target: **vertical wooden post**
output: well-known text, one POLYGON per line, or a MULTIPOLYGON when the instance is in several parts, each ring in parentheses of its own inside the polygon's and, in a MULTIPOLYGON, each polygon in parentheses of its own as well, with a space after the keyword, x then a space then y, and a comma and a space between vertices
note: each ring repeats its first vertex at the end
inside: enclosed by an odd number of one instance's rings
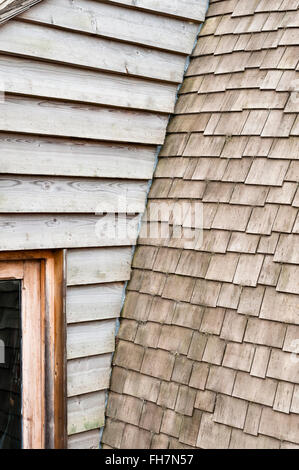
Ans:
POLYGON ((0 279, 22 279, 22 408, 23 430, 23 448, 53 448, 60 449, 66 447, 66 355, 65 351, 66 337, 66 331, 64 301, 64 252, 61 250, 47 251, 15 252, 0 252, 0 279))
POLYGON ((26 261, 24 264, 24 273, 22 293, 22 409, 23 431, 23 449, 29 449, 33 448, 38 449, 44 448, 45 427, 44 372, 44 314, 42 305, 43 301, 41 297, 41 266, 39 261, 26 261))

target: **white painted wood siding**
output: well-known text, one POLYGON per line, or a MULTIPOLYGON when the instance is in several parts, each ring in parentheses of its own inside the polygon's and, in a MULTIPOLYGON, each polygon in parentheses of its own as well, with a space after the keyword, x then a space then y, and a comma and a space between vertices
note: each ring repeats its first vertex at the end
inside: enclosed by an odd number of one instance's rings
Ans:
POLYGON ((200 22, 205 18, 206 0, 48 0, 43 0, 26 12, 0 26, 0 250, 67 249, 67 285, 66 312, 68 327, 67 347, 68 369, 68 420, 69 448, 97 448, 99 443, 99 428, 104 425, 105 405, 105 392, 109 386, 112 354, 114 350, 116 321, 119 316, 126 282, 130 276, 132 248, 136 241, 140 216, 145 207, 148 181, 152 178, 158 145, 163 144, 169 114, 173 112, 178 85, 182 80, 187 56, 191 53, 200 22), (117 218, 114 213, 120 205, 125 214, 117 218), (131 230, 126 233, 126 223, 131 230))

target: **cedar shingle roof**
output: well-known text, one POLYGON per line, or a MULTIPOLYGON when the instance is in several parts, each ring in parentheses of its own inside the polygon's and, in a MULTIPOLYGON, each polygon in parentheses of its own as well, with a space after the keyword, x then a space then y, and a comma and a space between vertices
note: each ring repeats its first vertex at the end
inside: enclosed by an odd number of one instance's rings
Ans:
MULTIPOLYGON (((135 256, 120 328, 107 411, 107 420, 103 438, 104 447, 131 448, 299 448, 299 370, 297 357, 299 334, 299 263, 298 116, 298 54, 299 0, 224 0, 212 1, 177 101, 175 114, 170 123, 149 196, 147 215, 160 231, 154 238, 146 232, 150 222, 144 222, 135 256), (168 221, 159 212, 151 209, 157 201, 171 209, 176 204, 189 203, 193 214, 197 201, 203 204, 203 240, 198 226, 186 223, 182 238, 162 237, 168 221), (190 239, 190 233, 199 235, 190 239)), ((172 230, 177 226, 173 215, 172 230)))

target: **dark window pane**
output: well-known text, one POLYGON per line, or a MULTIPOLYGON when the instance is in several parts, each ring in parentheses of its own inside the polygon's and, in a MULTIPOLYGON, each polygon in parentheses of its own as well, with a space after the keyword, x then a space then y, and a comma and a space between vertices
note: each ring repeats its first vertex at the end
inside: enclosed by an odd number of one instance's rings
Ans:
POLYGON ((16 449, 21 447, 21 309, 20 305, 21 285, 21 281, 11 280, 0 281, 0 449, 16 449))

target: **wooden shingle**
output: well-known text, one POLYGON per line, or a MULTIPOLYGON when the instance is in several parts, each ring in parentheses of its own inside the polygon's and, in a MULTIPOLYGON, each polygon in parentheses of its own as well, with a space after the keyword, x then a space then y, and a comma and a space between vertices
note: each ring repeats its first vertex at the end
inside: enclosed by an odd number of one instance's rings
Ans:
POLYGON ((277 411, 289 414, 292 399, 294 390, 294 385, 292 384, 287 383, 283 382, 279 382, 276 393, 275 400, 273 408, 276 412, 277 411))
POLYGON ((233 396, 255 403, 258 403, 263 405, 272 406, 274 402, 275 393, 276 393, 277 384, 275 380, 269 379, 265 380, 258 378, 253 377, 246 373, 238 372, 236 378, 233 391, 233 396))
POLYGON ((283 161, 277 160, 274 162, 270 160, 266 159, 255 159, 251 167, 248 175, 245 182, 247 184, 263 185, 276 186, 282 186, 286 172, 288 168, 288 161, 283 161))
POLYGON ((299 372, 296 361, 291 359, 291 353, 283 352, 279 350, 272 350, 268 367, 267 374, 268 377, 274 378, 298 384, 299 382, 299 372))
POLYGON ((200 331, 204 333, 219 335, 222 327, 223 319, 225 314, 225 310, 222 308, 205 308, 200 328, 200 331))
POLYGON ((251 206, 264 206, 268 192, 268 187, 262 187, 250 185, 237 184, 233 192, 230 202, 232 204, 237 204, 251 206))
POLYGON ((201 420, 201 424, 197 440, 197 446, 204 449, 224 449, 228 448, 230 437, 231 431, 229 427, 218 424, 213 421, 213 415, 208 413, 204 413, 201 420))
POLYGON ((299 249, 299 238, 297 234, 293 235, 281 234, 278 243, 274 256, 274 262, 286 262, 291 263, 298 264, 299 260, 298 247, 299 249))
POLYGON ((227 344, 223 341, 217 336, 209 336, 205 349, 202 359, 202 361, 207 362, 211 364, 220 365, 222 362, 223 357, 226 345, 227 344))
POLYGON ((223 361, 223 366, 231 368, 238 370, 249 372, 251 367, 255 349, 252 345, 247 344, 229 343, 226 348, 226 349, 223 361))
POLYGON ((261 208, 258 207, 253 209, 251 217, 248 224, 247 231, 248 233, 257 234, 270 235, 272 230, 273 224, 278 211, 278 207, 274 205, 266 205, 265 207, 261 208))
POLYGON ((256 436, 258 435, 258 430, 262 407, 256 404, 252 403, 250 403, 248 407, 248 409, 244 427, 244 432, 248 434, 250 434, 256 436))
MULTIPOLYGON (((114 397, 114 401, 128 409, 128 420, 120 411, 117 420, 129 427, 130 439, 135 439, 135 428, 152 433, 151 447, 177 449, 200 448, 265 449, 298 448, 299 379, 296 358, 299 322, 298 284, 299 244, 298 136, 299 129, 297 93, 298 46, 296 42, 299 0, 220 0, 210 2, 208 17, 200 32, 168 130, 168 135, 162 148, 148 202, 147 215, 165 229, 170 228, 166 238, 141 234, 133 265, 133 274, 124 308, 124 321, 120 329, 120 362, 112 381, 114 394, 125 394, 129 399, 114 397), (175 236, 182 223, 173 212, 168 227, 166 211, 188 204, 187 212, 194 215, 196 204, 202 204, 202 221, 185 219, 186 228, 179 239, 175 236), (155 210, 155 203, 165 202, 165 213, 155 210), (135 358, 125 358, 126 351, 135 353, 135 358), (129 406, 136 402, 136 416, 129 406), (140 400, 148 400, 140 410, 140 400)), ((148 435, 143 433, 138 442, 148 446, 148 435)))
POLYGON ((299 304, 296 296, 291 294, 281 293, 275 291, 275 288, 266 288, 265 294, 263 300, 261 308, 260 317, 263 318, 276 321, 279 321, 283 323, 288 323, 299 324, 298 312, 298 308, 299 304), (283 311, 285 315, 281 316, 281 311, 283 311))
POLYGON ((218 423, 224 424, 233 427, 243 429, 248 405, 246 401, 240 400, 239 399, 223 395, 218 395, 217 398, 214 416, 214 420, 218 423))
POLYGON ((271 436, 281 440, 287 440, 295 443, 299 443, 299 437, 297 432, 299 424, 299 419, 298 415, 290 414, 292 415, 287 415, 274 411, 269 408, 264 408, 262 413, 260 425, 259 432, 265 435, 271 436))
POLYGON ((247 320, 244 316, 239 314, 232 310, 227 310, 225 316, 220 336, 223 339, 228 341, 243 342, 244 333, 246 326, 247 320))
POLYGON ((258 286, 254 288, 250 287, 246 287, 242 289, 242 293, 238 307, 238 312, 246 315, 259 316, 259 314, 265 290, 264 286, 258 286))
POLYGON ((201 279, 196 281, 196 282, 191 302, 192 303, 209 307, 217 307, 217 300, 220 290, 221 286, 221 282, 216 282, 204 280, 201 279))
POLYGON ((172 299, 180 301, 190 301, 193 290, 194 289, 195 281, 193 278, 185 277, 176 275, 172 275, 167 278, 164 289, 162 294, 164 298, 172 299))
POLYGON ((283 350, 289 352, 295 352, 296 350, 296 339, 299 338, 299 326, 289 325, 287 328, 287 330, 283 347, 283 350))
POLYGON ((231 235, 230 241, 227 250, 230 251, 241 253, 248 253, 255 254, 257 250, 257 248, 259 241, 259 236, 257 235, 253 235, 242 232, 233 232, 231 235))
POLYGON ((227 283, 223 283, 220 292, 217 303, 218 306, 227 308, 236 309, 238 306, 241 293, 241 287, 237 285, 227 283))
POLYGON ((274 439, 266 436, 261 435, 255 436, 250 436, 242 432, 241 430, 233 429, 232 431, 232 435, 229 448, 232 449, 280 449, 280 442, 278 439, 274 439))
POLYGON ((255 318, 249 318, 245 334, 244 341, 257 344, 276 347, 281 348, 283 344, 286 330, 285 326, 277 322, 271 322, 255 318))
POLYGON ((276 289, 277 291, 290 293, 293 294, 299 294, 299 266, 291 265, 284 265, 281 270, 276 289))
POLYGON ((242 254, 239 259, 239 260, 234 277, 233 282, 240 285, 249 286, 256 286, 259 275, 262 265, 264 257, 261 255, 256 255, 242 254))
POLYGON ((211 280, 227 282, 232 282, 238 262, 238 255, 233 253, 222 255, 214 255, 211 259, 208 270, 205 277, 206 279, 211 280))
POLYGON ((223 367, 211 366, 206 386, 207 389, 212 391, 217 392, 224 394, 231 395, 236 374, 235 370, 223 367))
POLYGON ((255 377, 265 378, 268 366, 271 350, 269 347, 261 346, 257 346, 255 350, 254 358, 250 372, 250 376, 251 375, 255 377))
POLYGON ((224 204, 219 206, 214 219, 212 226, 213 228, 230 230, 245 231, 251 212, 251 208, 247 207, 227 205, 224 204))

